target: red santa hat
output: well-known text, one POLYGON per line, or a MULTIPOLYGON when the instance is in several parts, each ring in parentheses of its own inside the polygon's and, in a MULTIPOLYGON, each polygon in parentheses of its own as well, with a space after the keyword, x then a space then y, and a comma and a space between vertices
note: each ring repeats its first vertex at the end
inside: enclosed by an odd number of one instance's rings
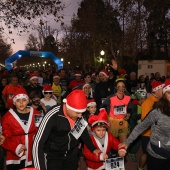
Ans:
POLYGON ((152 92, 154 92, 164 87, 164 84, 162 82, 158 81, 153 81, 151 84, 152 88, 152 92))
POLYGON ((89 83, 85 83, 83 84, 82 85, 82 89, 83 91, 85 87, 89 86, 91 88, 90 84, 89 83))
POLYGON ((126 70, 123 69, 119 69, 118 72, 119 75, 126 75, 127 73, 126 74, 126 70))
POLYGON ((30 74, 30 80, 34 79, 38 79, 38 76, 35 74, 30 74))
POLYGON ((170 79, 166 79, 165 82, 165 84, 163 88, 163 95, 166 91, 170 90, 170 79))
POLYGON ((81 76, 81 72, 80 71, 76 71, 75 74, 75 76, 81 76))
POLYGON ((99 75, 102 74, 108 78, 109 76, 108 77, 108 72, 105 70, 101 70, 99 73, 99 75))
POLYGON ((53 77, 53 79, 58 78, 60 79, 60 76, 56 74, 54 74, 53 77))
POLYGON ((13 97, 12 97, 14 105, 16 101, 18 99, 19 99, 23 98, 27 100, 28 102, 29 100, 29 98, 27 92, 23 89, 19 89, 21 88, 17 89, 14 93, 13 97))
POLYGON ((87 101, 84 91, 79 89, 75 89, 77 90, 74 90, 64 99, 63 100, 64 103, 66 103, 66 106, 67 108, 76 112, 80 112, 81 113, 86 111, 87 103, 87 101))
POLYGON ((91 77, 95 76, 96 73, 94 71, 91 76, 93 76, 91 77))
POLYGON ((107 128, 108 126, 108 116, 106 110, 103 108, 101 108, 99 114, 97 115, 93 115, 89 117, 88 122, 92 127, 97 126, 95 125, 100 126, 102 124, 104 124, 107 128))
POLYGON ((93 98, 93 92, 91 87, 89 83, 85 83, 82 85, 82 89, 84 92, 85 87, 89 86, 90 88, 90 97, 93 98))
POLYGON ((94 99, 89 99, 91 100, 87 100, 87 107, 89 107, 93 105, 96 105, 96 103, 94 99))
POLYGON ((52 87, 49 85, 44 85, 43 88, 43 92, 42 90, 43 94, 45 92, 53 92, 52 87))

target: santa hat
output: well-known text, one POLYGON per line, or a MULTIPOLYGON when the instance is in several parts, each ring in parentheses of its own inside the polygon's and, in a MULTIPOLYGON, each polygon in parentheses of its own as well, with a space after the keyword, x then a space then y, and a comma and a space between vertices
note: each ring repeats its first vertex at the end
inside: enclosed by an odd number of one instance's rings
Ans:
POLYGON ((123 69, 119 69, 118 72, 119 75, 126 75, 127 73, 126 74, 126 70, 123 69))
POLYGON ((43 94, 45 92, 53 92, 52 87, 49 85, 44 85, 43 88, 43 92, 42 90, 43 94))
POLYGON ((79 89, 75 89, 77 90, 74 90, 64 99, 63 100, 64 103, 66 103, 66 106, 67 108, 76 112, 80 112, 81 113, 86 111, 87 103, 87 101, 84 91, 79 89))
POLYGON ((87 107, 89 107, 93 105, 96 105, 96 103, 94 99, 91 99, 87 100, 87 107))
POLYGON ((99 75, 102 74, 106 76, 108 79, 109 75, 108 77, 108 72, 105 70, 101 70, 99 73, 99 75))
POLYGON ((163 95, 166 91, 170 90, 170 79, 166 79, 165 82, 165 84, 163 88, 163 95))
POLYGON ((85 87, 88 86, 91 88, 90 84, 89 83, 85 83, 83 84, 82 85, 82 89, 83 91, 85 87))
POLYGON ((97 115, 93 115, 89 117, 88 122, 92 127, 97 126, 95 125, 100 125, 104 123, 107 127, 108 125, 108 116, 106 110, 103 108, 101 108, 99 114, 97 115))
POLYGON ((91 76, 93 76, 91 77, 95 76, 96 73, 94 71, 91 76))
POLYGON ((18 99, 19 99, 23 98, 27 100, 28 102, 29 100, 29 98, 27 92, 23 89, 19 89, 21 88, 17 89, 14 93, 13 97, 12 97, 14 105, 16 101, 18 99))
POLYGON ((76 71, 75 76, 81 76, 81 72, 80 71, 76 71))
POLYGON ((35 74, 30 74, 30 80, 34 79, 38 79, 38 76, 35 74))
POLYGON ((53 79, 58 78, 60 79, 60 76, 56 74, 54 74, 53 77, 53 79))
POLYGON ((154 92, 164 87, 164 84, 162 82, 158 81, 153 81, 151 84, 152 88, 152 92, 154 92))
POLYGON ((82 84, 82 89, 84 92, 85 87, 89 86, 90 88, 90 97, 93 98, 93 92, 91 87, 89 83, 86 83, 82 84))

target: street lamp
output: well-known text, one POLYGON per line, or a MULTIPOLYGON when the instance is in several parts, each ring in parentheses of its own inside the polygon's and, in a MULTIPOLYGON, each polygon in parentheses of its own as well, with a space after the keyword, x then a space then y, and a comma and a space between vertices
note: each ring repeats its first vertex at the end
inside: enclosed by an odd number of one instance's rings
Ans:
POLYGON ((103 57, 105 53, 102 49, 102 51, 100 53, 102 57, 100 60, 102 63, 102 70, 103 68, 104 58, 103 57))
POLYGON ((62 63, 64 60, 62 57, 61 59, 62 63))

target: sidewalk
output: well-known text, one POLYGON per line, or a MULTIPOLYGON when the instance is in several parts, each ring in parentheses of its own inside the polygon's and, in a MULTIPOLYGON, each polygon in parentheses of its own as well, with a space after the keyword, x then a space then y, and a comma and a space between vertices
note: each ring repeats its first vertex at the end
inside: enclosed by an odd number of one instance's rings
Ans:
MULTIPOLYGON (((125 164, 125 170, 136 170, 138 165, 138 162, 132 162, 128 155, 126 155, 127 162, 125 164)), ((142 148, 140 147, 136 155, 137 159, 138 161, 142 153, 142 148)), ((147 167, 145 166, 144 170, 147 170, 147 167)))

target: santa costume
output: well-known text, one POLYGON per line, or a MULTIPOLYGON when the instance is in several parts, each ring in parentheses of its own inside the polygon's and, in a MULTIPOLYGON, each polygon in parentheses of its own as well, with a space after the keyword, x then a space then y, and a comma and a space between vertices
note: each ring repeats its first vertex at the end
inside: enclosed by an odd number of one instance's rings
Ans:
MULTIPOLYGON (((35 109, 31 107, 29 107, 28 118, 28 120, 24 120, 18 115, 23 115, 24 117, 24 114, 20 113, 17 114, 17 109, 11 109, 3 116, 2 120, 2 124, 3 134, 5 137, 5 141, 3 145, 2 145, 6 150, 6 165, 13 165, 20 164, 24 159, 25 163, 25 167, 32 165, 32 149, 33 139, 35 134, 37 130, 37 127, 35 126, 34 117, 36 115, 40 115, 40 112, 35 109), (23 144, 26 148, 26 149, 20 153, 19 152, 20 149, 23 144)), ((25 90, 19 90, 14 93, 13 100, 15 106, 15 102, 19 99, 26 99, 28 102, 29 100, 28 96, 25 90)))
MULTIPOLYGON (((105 136, 101 139, 100 139, 92 132, 92 134, 90 136, 94 145, 97 149, 101 150, 101 151, 96 158, 96 156, 94 153, 90 152, 86 145, 84 147, 84 154, 86 159, 87 169, 90 170, 101 170, 105 169, 105 163, 103 159, 103 155, 106 154, 108 155, 110 151, 112 148, 116 150, 121 150, 127 152, 123 149, 125 148, 118 148, 118 146, 120 143, 117 138, 116 138, 110 133, 106 131, 106 132, 105 136)), ((106 112, 105 109, 101 109, 99 114, 97 115, 93 115, 89 117, 88 122, 92 127, 92 131, 97 127, 98 127, 98 124, 102 123, 106 124, 105 125, 106 128, 108 125, 108 120, 107 122, 108 117, 106 112)))

